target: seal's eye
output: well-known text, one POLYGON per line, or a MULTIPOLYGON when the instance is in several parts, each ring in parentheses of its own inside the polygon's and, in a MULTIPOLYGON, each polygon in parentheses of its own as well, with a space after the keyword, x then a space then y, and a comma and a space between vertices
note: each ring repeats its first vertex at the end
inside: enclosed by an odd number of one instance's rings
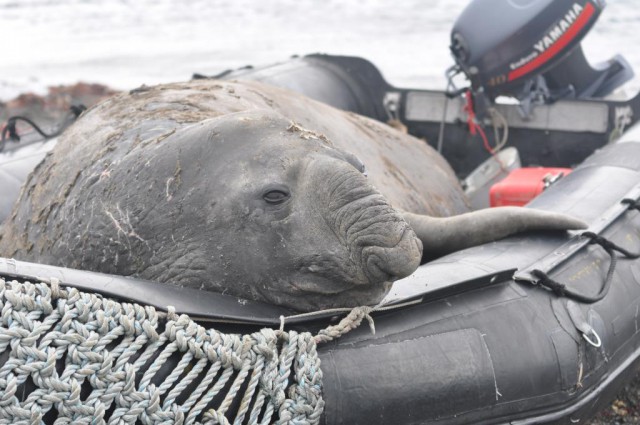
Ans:
POLYGON ((276 189, 269 189, 263 194, 263 198, 267 203, 275 205, 281 204, 291 197, 289 191, 283 188, 278 188, 276 189))

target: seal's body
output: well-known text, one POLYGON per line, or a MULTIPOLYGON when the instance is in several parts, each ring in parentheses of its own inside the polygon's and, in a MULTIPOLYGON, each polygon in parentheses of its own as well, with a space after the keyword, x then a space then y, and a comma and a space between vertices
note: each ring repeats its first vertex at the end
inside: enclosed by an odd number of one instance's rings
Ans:
MULTIPOLYGON (((406 217, 425 241, 443 246, 434 251, 441 256, 449 247, 431 236, 441 234, 442 225, 423 214, 444 216, 467 212, 464 196, 450 167, 430 148, 422 142, 371 120, 335 109, 290 92, 253 82, 198 81, 140 89, 108 100, 87 112, 61 137, 55 149, 30 175, 10 218, 3 224, 0 254, 24 260, 137 277, 220 292, 303 310, 376 303, 387 293, 392 282, 413 273, 422 258, 422 243, 397 209, 414 211, 406 217)), ((576 227, 576 223, 545 215, 535 223, 556 228, 576 227)), ((490 221, 475 231, 474 244, 492 239, 490 221)), ((470 229, 457 228, 447 241, 470 229)), ((456 241, 455 250, 465 246, 456 241)), ((527 230, 520 225, 513 230, 527 230)))

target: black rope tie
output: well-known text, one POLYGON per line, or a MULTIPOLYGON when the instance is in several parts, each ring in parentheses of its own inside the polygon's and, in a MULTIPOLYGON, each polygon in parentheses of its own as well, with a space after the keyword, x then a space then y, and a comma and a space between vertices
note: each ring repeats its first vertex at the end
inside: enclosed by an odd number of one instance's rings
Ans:
POLYGON ((634 209, 640 211, 640 200, 636 200, 629 198, 625 198, 620 202, 623 204, 628 205, 628 209, 630 210, 634 209))
POLYGON ((593 297, 578 293, 567 288, 566 285, 552 279, 543 271, 536 269, 531 272, 538 280, 538 284, 546 287, 551 290, 560 297, 566 297, 583 303, 590 304, 601 300, 606 296, 609 291, 618 259, 615 253, 618 252, 628 259, 635 259, 640 258, 640 254, 633 253, 598 235, 592 232, 585 232, 580 235, 590 239, 589 244, 596 244, 601 246, 610 256, 610 263, 604 283, 599 293, 593 297))
POLYGON ((563 284, 554 280, 541 270, 536 269, 532 271, 532 275, 539 279, 537 283, 550 289, 557 295, 560 297, 567 297, 567 292, 566 285, 563 284))
POLYGON ((87 108, 84 104, 80 104, 78 105, 74 105, 70 106, 70 111, 73 115, 74 119, 78 118, 83 112, 87 110, 87 108))
POLYGON ((597 244, 603 247, 612 257, 614 256, 613 251, 616 251, 622 254, 629 259, 635 259, 640 258, 640 253, 633 253, 598 235, 592 232, 585 232, 580 235, 591 239, 589 243, 592 244, 597 244))
POLYGON ((59 126, 58 130, 51 133, 47 133, 43 130, 34 122, 29 118, 22 116, 13 116, 8 119, 0 135, 0 152, 4 147, 7 140, 12 140, 18 142, 22 139, 21 138, 16 129, 16 123, 19 121, 23 121, 29 125, 46 140, 60 135, 69 123, 69 121, 75 121, 87 108, 83 105, 74 105, 70 107, 70 117, 65 118, 64 122, 59 126))
POLYGON ((45 138, 50 138, 55 136, 55 133, 49 134, 45 132, 35 123, 27 117, 19 116, 14 116, 8 119, 6 126, 2 134, 2 142, 6 142, 6 136, 15 141, 20 141, 20 137, 17 133, 16 128, 16 124, 18 121, 22 121, 28 124, 38 133, 45 138))

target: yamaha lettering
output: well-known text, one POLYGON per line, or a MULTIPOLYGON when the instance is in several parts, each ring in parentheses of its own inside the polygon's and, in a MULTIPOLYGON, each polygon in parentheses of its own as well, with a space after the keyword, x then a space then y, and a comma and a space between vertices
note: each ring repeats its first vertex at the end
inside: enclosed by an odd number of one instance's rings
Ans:
POLYGON ((559 21, 557 25, 552 28, 547 35, 534 45, 534 49, 541 53, 547 49, 565 33, 576 20, 583 8, 580 4, 574 3, 571 10, 566 14, 564 18, 559 21))
POLYGON ((546 31, 540 39, 533 44, 528 53, 508 65, 508 81, 512 81, 530 73, 542 67, 555 57, 571 48, 573 41, 577 38, 581 31, 589 26, 594 21, 592 20, 597 14, 597 9, 592 2, 588 1, 582 3, 574 2, 559 20, 546 31))
POLYGON ((533 50, 531 53, 515 62, 510 64, 510 69, 513 70, 521 67, 537 57, 546 50, 566 32, 576 20, 578 16, 584 9, 580 4, 574 3, 570 9, 560 21, 553 27, 548 32, 543 38, 533 45, 533 50))

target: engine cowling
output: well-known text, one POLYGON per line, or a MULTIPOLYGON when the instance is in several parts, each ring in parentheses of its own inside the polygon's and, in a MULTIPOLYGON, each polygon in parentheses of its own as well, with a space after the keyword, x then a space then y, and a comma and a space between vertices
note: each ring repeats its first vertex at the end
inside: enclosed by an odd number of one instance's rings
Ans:
POLYGON ((549 97, 597 97, 605 95, 633 76, 630 66, 620 56, 594 68, 589 65, 580 46, 581 41, 595 23, 605 5, 603 0, 475 0, 467 6, 454 25, 451 36, 451 50, 457 64, 470 80, 473 92, 481 88, 492 98, 501 95, 513 96, 522 99, 533 89, 540 90, 541 85, 549 97))

